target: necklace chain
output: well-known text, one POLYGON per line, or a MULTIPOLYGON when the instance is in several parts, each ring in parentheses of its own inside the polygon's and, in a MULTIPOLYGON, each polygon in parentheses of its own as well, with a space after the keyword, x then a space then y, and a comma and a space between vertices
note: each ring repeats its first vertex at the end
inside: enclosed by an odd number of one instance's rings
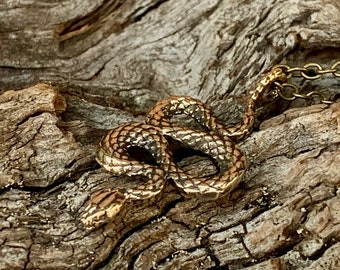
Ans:
POLYGON ((335 77, 340 78, 340 61, 337 61, 329 67, 323 68, 320 64, 316 63, 308 63, 301 67, 291 67, 287 65, 278 65, 274 68, 279 68, 285 73, 287 78, 287 82, 274 81, 274 88, 271 92, 272 99, 273 98, 281 97, 283 100, 292 101, 298 98, 304 99, 308 102, 312 102, 315 98, 319 98, 319 102, 326 104, 330 104, 334 102, 330 100, 322 92, 315 90, 311 90, 306 93, 302 93, 300 87, 296 84, 288 80, 301 79, 302 82, 307 81, 316 80, 331 74, 335 77))

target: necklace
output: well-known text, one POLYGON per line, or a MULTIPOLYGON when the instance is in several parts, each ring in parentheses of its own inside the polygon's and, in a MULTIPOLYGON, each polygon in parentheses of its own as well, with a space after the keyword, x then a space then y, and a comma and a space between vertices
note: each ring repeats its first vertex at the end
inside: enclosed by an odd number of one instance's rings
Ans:
POLYGON ((241 123, 233 126, 226 126, 219 122, 210 108, 199 100, 185 96, 172 96, 158 102, 147 114, 145 118, 145 123, 134 122, 126 123, 111 130, 101 141, 98 148, 96 161, 106 170, 116 176, 124 175, 131 176, 141 175, 147 179, 143 184, 133 188, 121 188, 113 190, 101 190, 93 194, 82 218, 83 223, 89 228, 95 227, 107 220, 113 218, 127 201, 147 199, 156 195, 161 192, 167 180, 172 180, 177 187, 186 194, 212 194, 217 197, 231 192, 241 180, 248 166, 246 157, 236 142, 245 138, 251 134, 255 119, 255 110, 258 102, 264 98, 276 99, 280 98, 290 101, 300 98, 310 102, 317 98, 322 103, 328 104, 333 103, 322 92, 314 90, 302 94, 299 87, 289 80, 298 78, 305 80, 315 80, 330 74, 336 77, 340 77, 340 60, 327 68, 323 68, 320 64, 310 63, 300 67, 291 67, 287 65, 277 65, 264 75, 249 93, 247 107, 241 123), (185 146, 209 156, 215 161, 218 171, 216 175, 205 177, 191 175, 183 171, 174 161, 169 144, 172 139, 185 146), (171 122, 171 118, 180 114, 187 115, 200 125, 202 129, 194 129, 177 126, 171 122), (149 163, 134 159, 134 152, 138 147, 147 151, 152 157, 153 161, 149 163))

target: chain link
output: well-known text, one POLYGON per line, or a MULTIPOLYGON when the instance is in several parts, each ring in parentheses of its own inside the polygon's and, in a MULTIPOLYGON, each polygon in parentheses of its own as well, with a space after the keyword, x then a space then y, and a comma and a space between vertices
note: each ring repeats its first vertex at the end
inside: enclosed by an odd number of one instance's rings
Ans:
MULTIPOLYGON (((288 80, 294 78, 299 78, 305 80, 314 80, 319 79, 328 74, 332 75, 336 77, 340 78, 340 61, 338 61, 327 68, 323 68, 320 64, 316 63, 309 63, 301 67, 291 67, 287 65, 277 65, 276 67, 281 68, 286 75, 288 80)), ((298 98, 304 99, 310 102, 317 98, 318 98, 321 103, 327 104, 331 104, 333 101, 328 100, 326 96, 322 93, 316 90, 312 90, 307 93, 301 93, 299 87, 295 84, 286 82, 282 83, 283 82, 276 81, 274 84, 274 88, 272 94, 273 98, 280 97, 285 100, 292 101, 298 98)))

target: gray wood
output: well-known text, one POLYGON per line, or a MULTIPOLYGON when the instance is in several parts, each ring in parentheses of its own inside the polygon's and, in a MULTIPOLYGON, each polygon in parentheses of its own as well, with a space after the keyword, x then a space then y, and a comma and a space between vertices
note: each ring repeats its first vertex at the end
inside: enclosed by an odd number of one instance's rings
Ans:
MULTIPOLYGON (((126 204, 114 220, 95 230, 87 231, 80 220, 90 195, 97 189, 120 186, 126 179, 113 177, 101 170, 94 159, 96 145, 105 131, 127 121, 142 121, 143 115, 157 100, 172 95, 189 95, 207 102, 223 122, 230 124, 240 121, 246 99, 246 94, 265 71, 278 62, 293 66, 315 61, 326 67, 340 57, 340 4, 337 0, 292 1, 159 1, 44 1, 26 2, 6 0, 0 3, 0 256, 0 269, 212 269, 220 267, 224 269, 336 269, 340 267, 339 198, 340 173, 338 166, 340 160, 339 135, 340 104, 305 106, 299 102, 265 102, 259 112, 256 132, 240 144, 249 158, 250 166, 240 186, 229 195, 218 199, 199 197, 187 198, 169 183, 160 195, 148 200, 126 204)), ((327 75, 323 80, 307 83, 307 90, 316 87, 332 98, 340 92, 339 81, 327 75)), ((193 158, 182 162, 187 169, 198 172, 198 167, 211 168, 209 160, 193 158)))

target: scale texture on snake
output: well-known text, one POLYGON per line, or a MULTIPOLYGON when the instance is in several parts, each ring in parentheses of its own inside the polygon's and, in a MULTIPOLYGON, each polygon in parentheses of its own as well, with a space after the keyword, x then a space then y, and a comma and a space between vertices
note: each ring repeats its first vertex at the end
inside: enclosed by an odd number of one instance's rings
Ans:
POLYGON ((87 227, 94 227, 105 219, 114 217, 126 201, 146 199, 160 193, 167 180, 171 179, 179 189, 188 194, 213 194, 217 196, 226 194, 233 190, 241 180, 247 168, 246 158, 239 147, 235 142, 245 138, 252 132, 255 116, 255 102, 261 98, 266 88, 276 80, 286 80, 285 76, 281 69, 275 67, 261 79, 255 88, 249 93, 248 106, 241 123, 231 127, 227 127, 220 123, 209 108, 199 100, 185 96, 173 96, 160 101, 150 110, 145 119, 145 123, 131 122, 117 127, 109 132, 100 142, 97 154, 97 162, 107 171, 116 176, 123 175, 131 176, 142 175, 147 179, 142 185, 132 188, 123 188, 112 190, 101 190, 93 194, 82 220, 87 227), (172 154, 169 150, 169 137, 192 149, 199 151, 209 156, 215 161, 218 171, 216 175, 205 177, 201 177, 184 172, 174 161, 172 154), (175 125, 170 121, 173 115, 183 114, 192 117, 202 128, 200 129, 192 129, 175 125), (143 148, 150 153, 157 164, 154 165, 132 159, 128 151, 134 147, 143 148))

